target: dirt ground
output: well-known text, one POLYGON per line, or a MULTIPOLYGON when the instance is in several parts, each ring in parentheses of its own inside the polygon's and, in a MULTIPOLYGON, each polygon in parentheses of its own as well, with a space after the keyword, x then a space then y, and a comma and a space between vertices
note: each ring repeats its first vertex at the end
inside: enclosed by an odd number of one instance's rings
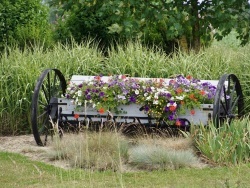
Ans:
POLYGON ((24 135, 20 136, 12 136, 0 137, 0 151, 4 151, 9 152, 18 153, 28 157, 29 159, 37 161, 41 161, 52 165, 66 169, 70 169, 70 165, 65 161, 60 160, 52 161, 49 159, 48 154, 52 148, 49 146, 44 147, 38 146, 36 144, 33 135, 24 135))

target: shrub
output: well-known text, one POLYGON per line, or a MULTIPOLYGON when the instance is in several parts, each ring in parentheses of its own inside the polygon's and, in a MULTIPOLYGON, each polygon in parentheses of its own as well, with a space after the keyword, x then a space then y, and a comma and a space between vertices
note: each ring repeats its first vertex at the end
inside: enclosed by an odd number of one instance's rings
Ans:
POLYGON ((207 157, 212 161, 219 164, 225 164, 229 165, 232 164, 245 163, 250 161, 250 124, 249 117, 242 120, 233 121, 230 125, 226 124, 220 127, 221 128, 217 128, 212 124, 207 127, 200 127, 194 131, 194 138, 195 144, 198 149, 201 153, 207 157))

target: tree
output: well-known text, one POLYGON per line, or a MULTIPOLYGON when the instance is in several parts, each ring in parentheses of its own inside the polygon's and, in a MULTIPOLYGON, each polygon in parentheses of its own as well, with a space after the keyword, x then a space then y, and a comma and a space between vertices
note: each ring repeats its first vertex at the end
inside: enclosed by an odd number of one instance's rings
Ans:
MULTIPOLYGON (((249 12, 250 8, 248 0, 205 0, 201 1, 197 0, 152 0, 96 0, 80 0, 76 1, 56 0, 49 0, 54 6, 60 4, 63 11, 69 11, 69 18, 77 12, 80 17, 81 13, 83 14, 79 8, 84 6, 84 10, 95 10, 91 13, 97 18, 96 23, 98 23, 98 19, 102 22, 105 22, 107 26, 109 34, 118 34, 121 36, 128 38, 144 37, 156 34, 162 38, 165 42, 178 39, 184 36, 188 41, 188 46, 197 51, 200 49, 201 45, 210 41, 213 37, 219 40, 228 34, 234 29, 238 32, 238 38, 242 40, 242 45, 246 44, 249 40, 249 30, 250 26, 249 19, 250 17, 249 12), (211 31, 213 31, 213 35, 211 35, 211 31)), ((86 14, 83 21, 87 20, 86 14)))
POLYGON ((2 0, 0 4, 0 48, 3 49, 7 45, 14 44, 18 44, 23 47, 27 43, 32 43, 36 40, 41 40, 49 35, 48 9, 47 6, 43 5, 40 0, 28 0, 24 1, 20 0, 2 0))

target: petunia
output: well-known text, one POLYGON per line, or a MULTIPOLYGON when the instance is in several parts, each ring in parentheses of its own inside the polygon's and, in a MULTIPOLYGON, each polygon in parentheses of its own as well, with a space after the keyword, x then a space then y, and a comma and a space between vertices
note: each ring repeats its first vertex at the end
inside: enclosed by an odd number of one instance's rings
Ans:
POLYGON ((191 115, 194 115, 195 114, 195 110, 193 109, 190 110, 191 115))
POLYGON ((179 127, 180 125, 181 127, 181 123, 182 124, 180 120, 177 119, 175 123, 175 125, 179 127))
POLYGON ((135 103, 136 103, 136 97, 133 95, 132 95, 129 100, 130 102, 135 103))
POLYGON ((79 89, 78 94, 79 97, 82 96, 82 91, 80 90, 79 89))
POLYGON ((171 111, 175 111, 176 110, 176 106, 172 105, 170 106, 169 107, 170 112, 171 111))
POLYGON ((182 96, 178 96, 174 97, 178 100, 182 100, 181 101, 186 97, 183 95, 182 96))
POLYGON ((168 117, 169 120, 172 121, 174 120, 174 114, 170 114, 168 117))
POLYGON ((156 98, 153 102, 153 104, 157 104, 155 105, 159 104, 159 102, 156 98))
POLYGON ((99 95, 100 97, 104 97, 105 93, 104 95, 104 92, 100 92, 99 95))
POLYGON ((149 107, 147 104, 145 107, 144 105, 144 109, 147 113, 148 112, 150 108, 149 107))
POLYGON ((91 95, 87 95, 86 98, 88 100, 92 99, 91 98, 91 95))
POLYGON ((102 114, 105 112, 105 109, 101 107, 98 111, 101 115, 102 114))
POLYGON ((77 119, 79 118, 79 114, 74 114, 74 118, 77 119))

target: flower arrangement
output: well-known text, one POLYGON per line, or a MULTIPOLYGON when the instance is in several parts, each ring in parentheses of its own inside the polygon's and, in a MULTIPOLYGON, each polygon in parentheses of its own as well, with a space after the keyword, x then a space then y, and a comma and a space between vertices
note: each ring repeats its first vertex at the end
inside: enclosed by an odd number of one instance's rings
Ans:
POLYGON ((101 76, 95 76, 91 81, 85 81, 80 84, 69 84, 66 94, 66 98, 73 99, 76 106, 82 106, 86 103, 91 104, 93 108, 97 109, 98 112, 102 114, 106 111, 112 111, 119 113, 117 107, 121 105, 137 104, 141 106, 145 113, 155 118, 167 121, 176 121, 178 118, 178 114, 186 113, 187 108, 193 116, 195 113, 195 108, 199 108, 201 104, 212 104, 215 96, 216 88, 215 86, 208 82, 203 83, 199 80, 195 79, 190 76, 185 77, 180 75, 167 81, 162 79, 142 79, 127 77, 124 75, 117 75, 109 77, 108 81, 104 81, 101 76))

